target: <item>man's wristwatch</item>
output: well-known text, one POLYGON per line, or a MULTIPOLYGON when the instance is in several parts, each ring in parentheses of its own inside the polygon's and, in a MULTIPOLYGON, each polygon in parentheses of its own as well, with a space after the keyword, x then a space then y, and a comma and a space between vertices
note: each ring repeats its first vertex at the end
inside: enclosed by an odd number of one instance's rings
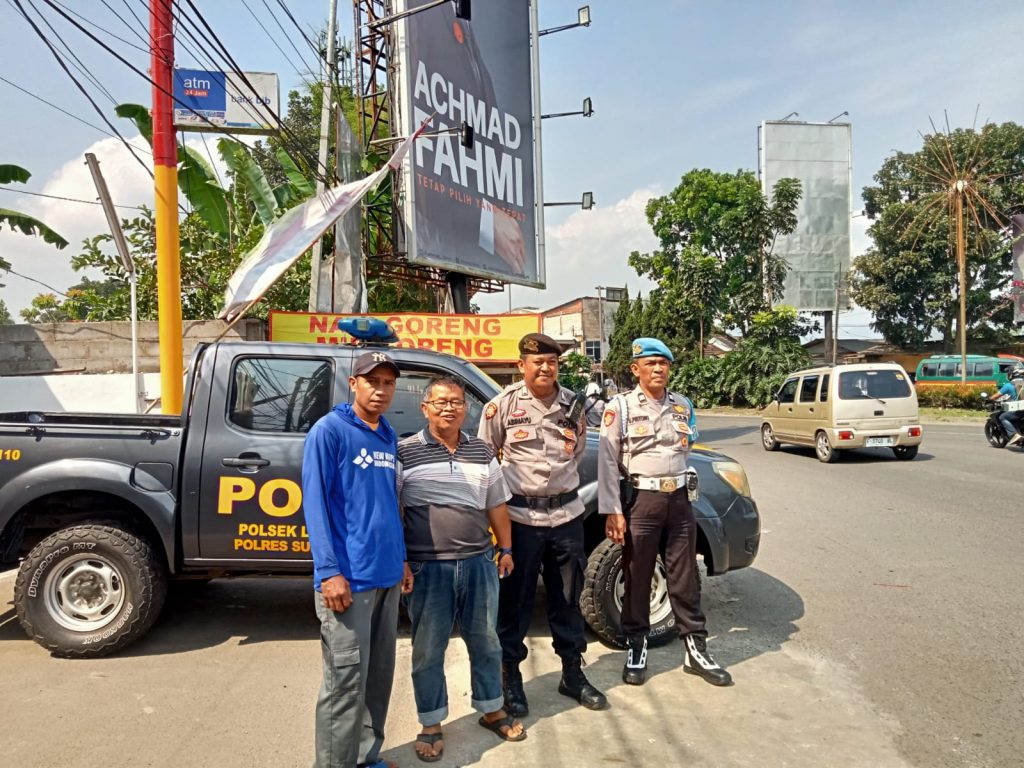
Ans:
POLYGON ((512 555, 513 551, 511 547, 498 547, 499 557, 506 555, 512 555))

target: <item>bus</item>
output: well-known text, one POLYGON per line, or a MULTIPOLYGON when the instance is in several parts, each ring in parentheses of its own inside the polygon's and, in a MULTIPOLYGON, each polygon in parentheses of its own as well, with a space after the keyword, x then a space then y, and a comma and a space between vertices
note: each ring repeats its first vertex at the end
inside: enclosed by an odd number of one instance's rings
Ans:
MULTIPOLYGON (((1016 370, 1024 370, 1024 362, 1018 359, 1007 357, 995 357, 980 355, 967 355, 967 384, 995 385, 1005 380, 1016 370)), ((953 384, 961 382, 962 360, 961 355, 934 355, 920 361, 916 370, 915 381, 918 385, 953 384)))

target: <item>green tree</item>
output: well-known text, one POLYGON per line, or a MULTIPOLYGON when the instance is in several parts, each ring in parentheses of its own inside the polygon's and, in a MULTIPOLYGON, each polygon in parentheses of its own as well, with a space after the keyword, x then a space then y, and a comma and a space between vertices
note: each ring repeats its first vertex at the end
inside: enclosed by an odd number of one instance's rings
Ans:
POLYGON ((558 380, 562 386, 577 392, 582 391, 590 379, 592 368, 592 362, 590 358, 576 351, 571 351, 560 360, 558 380))
MULTIPOLYGON (((23 234, 42 237, 44 241, 62 250, 69 244, 64 238, 45 224, 32 216, 10 209, 0 208, 0 232, 6 227, 14 231, 19 231, 23 234)), ((20 166, 9 164, 0 164, 0 184, 25 183, 31 178, 31 173, 20 166)), ((9 271, 12 265, 0 255, 0 271, 9 271)))
POLYGON ((0 326, 14 324, 14 320, 4 300, 0 299, 0 326))
POLYGON ((47 293, 39 294, 32 299, 28 308, 22 309, 20 313, 25 322, 39 324, 81 321, 86 318, 81 316, 81 309, 74 301, 74 294, 69 291, 68 298, 63 300, 53 293, 47 293))
POLYGON ((807 326, 794 308, 784 305, 755 314, 749 332, 738 344, 734 351, 725 356, 721 368, 721 383, 724 399, 736 405, 764 406, 769 402, 786 376, 791 372, 809 366, 810 356, 800 343, 800 336, 807 326))
POLYGON ((934 332, 941 335, 947 352, 952 350, 959 305, 959 284, 954 242, 955 222, 946 203, 949 196, 941 184, 952 168, 965 169, 970 184, 987 205, 970 205, 966 216, 967 306, 967 338, 1005 340, 1011 336, 1013 319, 1010 292, 1012 277, 1011 244, 1005 230, 1008 214, 1024 210, 1024 127, 1011 123, 925 135, 921 149, 912 153, 899 152, 886 160, 874 177, 875 184, 863 190, 867 214, 875 220, 869 230, 874 247, 854 261, 851 279, 854 300, 874 314, 872 327, 893 344, 910 348, 922 345, 934 332))
POLYGON ((672 193, 649 201, 645 213, 661 248, 651 253, 632 252, 628 262, 639 274, 655 280, 662 292, 658 300, 671 302, 679 338, 699 339, 717 323, 747 331, 755 314, 766 309, 780 297, 787 266, 782 258, 773 253, 777 236, 792 233, 797 223, 795 210, 801 194, 799 181, 782 178, 773 188, 770 199, 763 194, 754 173, 740 170, 733 174, 694 169, 684 175, 672 193))
POLYGON ((626 289, 613 317, 613 329, 609 339, 609 349, 602 366, 605 373, 618 382, 629 381, 630 373, 629 369, 632 358, 631 341, 638 336, 643 310, 643 302, 640 294, 631 302, 626 289))

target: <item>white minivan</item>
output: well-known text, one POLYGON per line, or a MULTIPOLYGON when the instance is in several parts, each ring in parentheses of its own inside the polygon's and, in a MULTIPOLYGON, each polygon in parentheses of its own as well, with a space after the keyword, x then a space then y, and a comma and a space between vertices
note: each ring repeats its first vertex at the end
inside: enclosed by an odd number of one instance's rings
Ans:
POLYGON ((917 455, 922 436, 916 391, 905 369, 896 363, 874 363, 822 367, 796 372, 788 377, 762 414, 761 439, 765 451, 776 451, 782 443, 813 446, 820 461, 829 463, 837 460, 841 451, 865 447, 889 447, 900 460, 911 460, 917 455))

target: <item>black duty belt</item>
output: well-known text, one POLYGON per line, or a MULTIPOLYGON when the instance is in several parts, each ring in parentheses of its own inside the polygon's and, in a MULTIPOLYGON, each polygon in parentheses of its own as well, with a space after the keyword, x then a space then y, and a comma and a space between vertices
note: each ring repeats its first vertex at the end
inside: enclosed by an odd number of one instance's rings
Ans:
POLYGON ((530 497, 517 494, 512 494, 511 498, 508 503, 513 506, 531 509, 557 509, 570 503, 578 498, 578 492, 574 490, 559 495, 544 497, 530 497))

